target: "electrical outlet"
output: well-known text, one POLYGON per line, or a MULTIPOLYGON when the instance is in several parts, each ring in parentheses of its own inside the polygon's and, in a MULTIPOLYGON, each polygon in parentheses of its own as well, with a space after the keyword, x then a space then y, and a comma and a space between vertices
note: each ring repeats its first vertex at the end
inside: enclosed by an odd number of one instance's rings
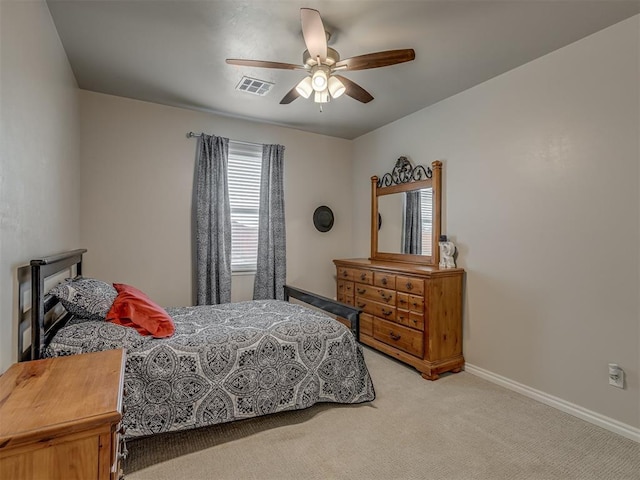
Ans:
POLYGON ((616 364, 611 363, 608 365, 609 377, 609 385, 614 386, 618 388, 624 388, 624 371, 616 364))

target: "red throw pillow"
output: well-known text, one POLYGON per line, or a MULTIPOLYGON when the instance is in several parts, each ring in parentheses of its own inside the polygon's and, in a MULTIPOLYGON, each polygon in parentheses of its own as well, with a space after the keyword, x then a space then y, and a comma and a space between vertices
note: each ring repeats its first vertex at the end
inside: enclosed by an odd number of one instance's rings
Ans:
POLYGON ((161 338, 168 337, 174 334, 175 330, 175 326, 171 318, 164 309, 151 300, 147 295, 134 287, 124 284, 113 284, 118 294, 107 315, 106 320, 113 323, 134 328, 142 335, 150 335, 156 338, 161 338))

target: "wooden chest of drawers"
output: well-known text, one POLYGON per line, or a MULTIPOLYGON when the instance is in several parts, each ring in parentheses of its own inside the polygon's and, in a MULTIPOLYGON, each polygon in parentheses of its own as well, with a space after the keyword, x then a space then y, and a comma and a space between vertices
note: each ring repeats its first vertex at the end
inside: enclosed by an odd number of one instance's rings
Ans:
POLYGON ((440 373, 449 371, 458 372, 465 365, 462 353, 462 288, 464 269, 445 269, 401 263, 360 259, 334 260, 337 270, 337 300, 364 310, 360 317, 360 338, 361 342, 415 367, 425 379, 436 380, 440 373))
POLYGON ((119 462, 119 442, 125 358, 123 349, 25 362, 11 366, 0 378, 0 479, 114 480, 122 477, 119 462))

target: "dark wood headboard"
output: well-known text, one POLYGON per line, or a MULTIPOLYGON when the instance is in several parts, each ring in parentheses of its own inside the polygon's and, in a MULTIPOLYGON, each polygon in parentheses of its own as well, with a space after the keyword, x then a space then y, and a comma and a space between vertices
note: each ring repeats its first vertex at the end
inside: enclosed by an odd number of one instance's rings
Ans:
POLYGON ((78 249, 59 254, 32 260, 29 265, 18 268, 19 300, 18 361, 22 361, 40 359, 44 347, 51 337, 72 317, 66 310, 62 315, 55 315, 54 309, 59 303, 56 298, 45 293, 45 279, 65 271, 73 272, 75 265, 75 275, 69 274, 69 277, 82 277, 82 257, 87 249, 78 249), (24 334, 29 327, 31 328, 30 345, 25 346, 24 334), (31 293, 31 308, 27 310, 26 305, 26 296, 29 289, 31 293))

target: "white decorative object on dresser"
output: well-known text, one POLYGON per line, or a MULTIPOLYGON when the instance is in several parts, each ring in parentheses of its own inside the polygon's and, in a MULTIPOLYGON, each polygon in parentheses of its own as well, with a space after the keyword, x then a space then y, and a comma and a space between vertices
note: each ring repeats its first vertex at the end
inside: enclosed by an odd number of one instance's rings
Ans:
POLYGON ((446 235, 441 235, 439 243, 440 257, 439 268, 456 268, 454 257, 456 250, 455 244, 447 239, 446 235))

